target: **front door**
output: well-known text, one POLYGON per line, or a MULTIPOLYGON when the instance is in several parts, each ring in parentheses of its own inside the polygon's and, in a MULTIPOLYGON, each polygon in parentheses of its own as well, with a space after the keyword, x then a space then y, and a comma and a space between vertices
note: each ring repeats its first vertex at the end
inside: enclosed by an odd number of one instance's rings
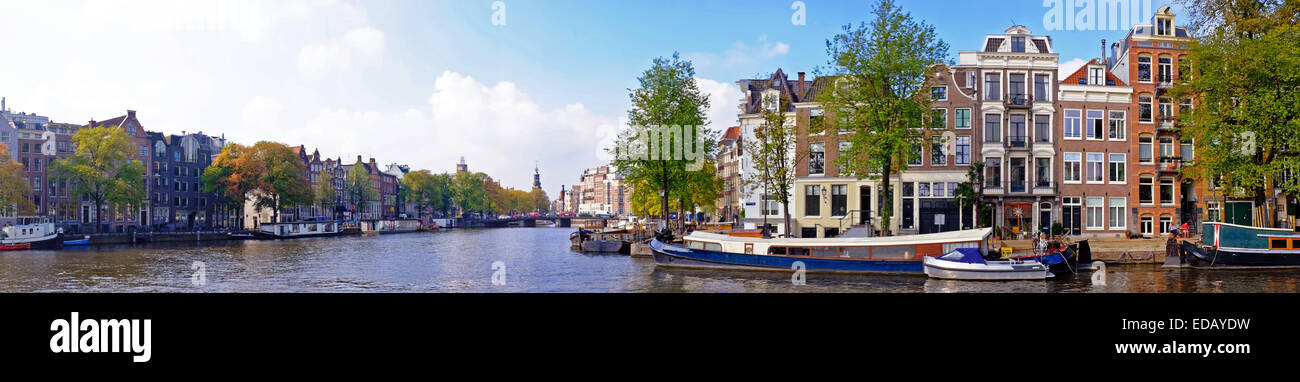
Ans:
POLYGON ((870 215, 871 189, 869 186, 862 186, 860 189, 860 202, 859 206, 860 211, 859 216, 859 224, 867 224, 870 215))
POLYGON ((1068 235, 1081 235, 1082 220, 1081 205, 1065 205, 1063 208, 1063 234, 1068 235))
POLYGON ((1040 233, 1045 232, 1050 235, 1051 231, 1052 217, 1052 209, 1050 203, 1044 203, 1040 205, 1039 229, 1040 233))

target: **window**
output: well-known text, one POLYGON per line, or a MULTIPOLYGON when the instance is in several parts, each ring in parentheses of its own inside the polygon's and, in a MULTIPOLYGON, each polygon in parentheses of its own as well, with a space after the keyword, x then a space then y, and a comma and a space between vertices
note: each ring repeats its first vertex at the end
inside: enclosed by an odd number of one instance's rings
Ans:
POLYGON ((1222 210, 1220 203, 1216 202, 1208 202, 1206 212, 1207 210, 1207 221, 1214 222, 1221 222, 1222 210))
POLYGON ((808 171, 810 175, 819 175, 824 174, 824 161, 825 157, 824 142, 817 142, 810 144, 810 153, 808 161, 809 167, 808 171))
POLYGON ((1087 139, 1094 140, 1100 140, 1103 138, 1104 112, 1100 110, 1087 110, 1087 139))
POLYGON ((1025 52, 1025 37, 1011 37, 1011 52, 1017 52, 1021 53, 1025 52))
POLYGON ((1189 113, 1192 109, 1192 99, 1189 97, 1184 97, 1180 102, 1179 113, 1182 114, 1189 113))
POLYGON ((1159 79, 1158 79, 1160 83, 1172 83, 1172 58, 1169 56, 1160 56, 1158 60, 1159 79))
POLYGON ((971 127, 970 112, 972 111, 969 109, 955 109, 955 127, 958 129, 970 129, 971 127))
POLYGON ((845 216, 847 213, 847 185, 831 185, 831 212, 832 216, 845 216))
POLYGON ((1099 67, 1090 67, 1088 70, 1088 85, 1104 85, 1104 72, 1103 68, 1099 67))
POLYGON ((1160 223, 1158 228, 1161 235, 1170 233, 1169 228, 1172 223, 1172 216, 1168 215, 1161 215, 1159 222, 1160 223))
POLYGON ((985 176, 986 182, 986 188, 1000 188, 1002 182, 1001 179, 1001 158, 986 158, 986 172, 985 176))
POLYGON ((1153 138, 1149 135, 1143 135, 1139 137, 1139 163, 1144 164, 1154 164, 1153 153, 1153 138))
POLYGON ((1160 195, 1161 205, 1174 205, 1174 179, 1171 177, 1162 177, 1160 180, 1160 195))
POLYGON ((932 112, 932 116, 931 129, 947 129, 947 113, 947 109, 933 109, 932 112))
POLYGON ((1126 228, 1125 210, 1126 208, 1126 198, 1120 197, 1113 197, 1109 199, 1109 227, 1113 230, 1122 230, 1126 228))
POLYGON ((1151 236, 1153 233, 1153 217, 1149 215, 1143 215, 1140 219, 1140 233, 1145 236, 1151 236))
POLYGON ((1036 158, 1036 174, 1037 176, 1035 186, 1038 187, 1051 187, 1051 158, 1036 158))
POLYGON ((908 158, 908 166, 918 166, 922 165, 923 157, 923 149, 921 145, 916 146, 912 147, 912 151, 908 158))
POLYGON ((1064 153, 1064 165, 1063 180, 1067 183, 1080 183, 1082 177, 1081 173, 1082 159, 1081 153, 1075 152, 1064 153))
POLYGON ((968 135, 960 135, 956 137, 956 152, 955 163, 959 165, 966 165, 970 164, 971 152, 971 137, 968 135))
POLYGON ((765 195, 764 197, 765 201, 761 214, 767 216, 778 216, 781 214, 777 211, 782 204, 778 203, 774 195, 765 195))
POLYGON ((1191 162, 1195 160, 1194 150, 1194 146, 1193 142, 1189 141, 1185 141, 1180 143, 1181 158, 1183 162, 1191 162))
POLYGON ((946 165, 946 161, 947 155, 945 142, 943 136, 933 136, 931 141, 931 166, 942 166, 946 165))
POLYGON ((938 197, 951 196, 946 193, 946 184, 941 182, 932 184, 932 197, 938 197))
POLYGON ((1064 113, 1064 135, 1065 139, 1081 139, 1082 112, 1081 110, 1071 109, 1067 109, 1064 113))
POLYGON ((941 101, 947 100, 946 86, 936 86, 931 88, 931 92, 932 100, 941 101))
POLYGON ((1109 123, 1108 136, 1110 140, 1122 141, 1126 139, 1125 134, 1126 129, 1125 122, 1125 111, 1109 111, 1109 123))
POLYGON ((985 125, 984 138, 984 142, 1001 142, 1001 114, 986 114, 984 118, 985 125))
POLYGON ((1175 158, 1173 139, 1172 137, 1160 137, 1160 155, 1163 163, 1166 158, 1175 158))
POLYGON ((1086 228, 1099 230, 1104 228, 1104 197, 1088 197, 1085 199, 1086 215, 1086 228))
POLYGON ((985 100, 999 100, 1001 91, 1000 84, 1000 78, 999 74, 985 74, 985 100))
POLYGON ((1154 203, 1153 198, 1153 178, 1149 175, 1141 175, 1139 182, 1139 203, 1145 205, 1150 205, 1154 203))
POLYGON ((1171 99, 1168 97, 1159 97, 1159 111, 1161 117, 1173 117, 1171 99))
POLYGON ((1152 83, 1151 72, 1151 57, 1148 55, 1140 55, 1138 58, 1137 72, 1138 80, 1139 82, 1148 83, 1152 83))
POLYGON ((1045 143, 1046 142, 1051 142, 1052 132, 1050 126, 1050 122, 1051 118, 1047 115, 1035 115, 1034 118, 1035 131, 1034 129, 1035 138, 1035 142, 1045 143))
POLYGON ((1087 170, 1085 175, 1088 183, 1103 183, 1103 168, 1104 154, 1100 153, 1086 153, 1087 165, 1087 170))
POLYGON ((1109 183, 1119 183, 1121 184, 1126 182, 1126 154, 1118 153, 1111 153, 1109 156, 1109 183))
POLYGON ((930 187, 930 183, 921 182, 923 183, 918 183, 917 195, 921 197, 931 197, 930 187))
POLYGON ((820 190, 819 186, 814 185, 805 186, 805 216, 811 216, 809 217, 820 216, 820 190))
POLYGON ((1022 114, 1014 114, 1009 117, 1008 132, 1008 142, 1010 146, 1020 148, 1027 147, 1028 137, 1027 138, 1026 119, 1026 115, 1022 114))
POLYGON ((1139 109, 1139 123, 1150 123, 1153 121, 1152 112, 1152 97, 1149 95, 1141 95, 1138 97, 1139 109))
POLYGON ((1046 102, 1051 100, 1049 81, 1049 76, 1045 74, 1036 74, 1034 77, 1034 96, 1036 100, 1046 102))
POLYGON ((1009 99, 1012 102, 1017 105, 1023 105, 1027 102, 1025 78, 1025 74, 1010 74, 1008 87, 1009 99))

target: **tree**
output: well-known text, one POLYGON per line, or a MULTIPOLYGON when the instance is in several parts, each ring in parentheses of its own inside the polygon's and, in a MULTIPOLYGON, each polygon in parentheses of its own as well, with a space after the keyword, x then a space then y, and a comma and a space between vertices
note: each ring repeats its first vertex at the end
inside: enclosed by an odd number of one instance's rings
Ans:
POLYGON ((967 210, 972 206, 976 206, 976 215, 974 220, 976 223, 976 228, 984 227, 989 225, 991 206, 984 202, 983 186, 984 178, 983 172, 984 166, 984 162, 978 161, 972 163, 968 170, 967 181, 958 185, 955 194, 963 210, 967 210))
POLYGON ((486 209, 488 203, 482 174, 476 173, 465 172, 455 175, 453 180, 454 202, 461 210, 462 214, 466 215, 470 212, 480 212, 486 209))
POLYGON ((417 209, 417 218, 422 218, 421 213, 435 203, 438 185, 433 174, 428 170, 416 170, 406 174, 401 181, 401 187, 404 192, 406 201, 415 204, 417 209))
POLYGON ((539 188, 537 188, 530 191, 529 193, 533 201, 533 206, 532 210, 542 213, 546 213, 549 212, 550 206, 550 199, 546 192, 539 188))
POLYGON ((215 159, 203 172, 201 178, 203 192, 216 193, 219 197, 220 204, 228 211, 239 211, 241 216, 249 193, 253 187, 251 178, 245 178, 246 172, 238 170, 243 164, 243 157, 249 148, 239 144, 232 143, 225 146, 215 159))
POLYGON ((437 211, 440 211, 443 216, 447 215, 454 204, 455 192, 453 188, 453 180, 451 175, 447 173, 441 173, 433 176, 432 181, 433 184, 432 195, 430 195, 430 208, 437 211))
POLYGON ((677 52, 670 58, 654 58, 653 65, 638 78, 640 87, 629 91, 632 107, 628 112, 629 128, 620 133, 615 147, 609 149, 615 158, 613 164, 623 178, 630 181, 643 180, 650 190, 657 190, 660 200, 660 210, 664 219, 668 216, 670 199, 690 199, 695 191, 688 186, 689 172, 697 171, 704 158, 711 158, 716 147, 716 134, 705 127, 706 115, 709 105, 707 95, 701 92, 695 79, 695 71, 690 61, 682 60, 677 52))
POLYGON ((328 171, 322 171, 314 190, 314 198, 317 204, 323 209, 330 212, 332 217, 335 215, 335 211, 338 204, 338 193, 333 184, 333 174, 328 171))
POLYGON ((273 212, 273 221, 279 221, 279 212, 283 207, 301 204, 312 204, 314 195, 309 182, 304 175, 306 169, 298 155, 294 153, 290 147, 276 142, 263 141, 255 144, 250 150, 243 170, 249 172, 244 175, 254 180, 252 192, 254 204, 257 208, 270 208, 273 212))
POLYGON ((29 182, 22 177, 25 170, 20 163, 11 160, 8 151, 8 147, 0 142, 0 211, 7 210, 16 207, 16 212, 21 215, 34 214, 35 206, 31 199, 33 191, 29 182))
MULTIPOLYGON (((786 115, 789 101, 782 91, 781 95, 764 97, 761 125, 754 129, 754 137, 745 140, 746 150, 751 153, 752 163, 755 173, 745 180, 752 192, 760 192, 764 199, 761 203, 766 203, 766 198, 770 198, 782 204, 785 216, 784 223, 788 233, 792 226, 790 221, 789 204, 791 196, 789 190, 795 186, 797 163, 808 155, 808 150, 797 150, 797 126, 786 115)), ((767 225, 765 214, 763 226, 767 225)))
POLYGON ((1182 170, 1184 176, 1213 182, 1224 188, 1231 197, 1253 198, 1257 207, 1256 225, 1273 226, 1279 221, 1273 216, 1277 210, 1268 198, 1275 188, 1290 196, 1300 195, 1300 133, 1300 91, 1300 26, 1300 2, 1279 0, 1184 0, 1198 39, 1190 45, 1189 65, 1180 65, 1180 75, 1169 95, 1189 106, 1194 99, 1195 107, 1182 107, 1178 114, 1184 140, 1190 137, 1196 146, 1196 161, 1182 170))
POLYGON ((364 209, 363 204, 377 199, 377 195, 373 188, 369 173, 366 169, 364 163, 358 160, 352 167, 350 171, 345 175, 344 186, 345 197, 352 207, 354 214, 359 214, 360 210, 364 209))
POLYGON ((880 0, 874 11, 875 19, 856 28, 845 24, 842 32, 827 40, 828 65, 831 79, 816 99, 837 118, 836 128, 845 133, 850 144, 835 161, 843 173, 880 180, 884 204, 880 209, 882 233, 891 235, 890 222, 893 212, 890 177, 906 170, 909 159, 918 156, 926 135, 922 128, 930 112, 930 95, 922 90, 932 81, 931 68, 934 63, 946 61, 948 45, 936 36, 933 26, 913 20, 911 15, 896 7, 893 0, 880 0))
POLYGON ((95 222, 95 232, 99 231, 106 205, 113 206, 112 210, 121 213, 127 213, 145 200, 144 167, 139 160, 130 159, 137 149, 131 137, 122 129, 117 126, 80 129, 74 134, 72 139, 76 149, 72 156, 54 161, 48 169, 52 173, 54 178, 68 181, 73 190, 73 194, 83 196, 96 205, 95 222))

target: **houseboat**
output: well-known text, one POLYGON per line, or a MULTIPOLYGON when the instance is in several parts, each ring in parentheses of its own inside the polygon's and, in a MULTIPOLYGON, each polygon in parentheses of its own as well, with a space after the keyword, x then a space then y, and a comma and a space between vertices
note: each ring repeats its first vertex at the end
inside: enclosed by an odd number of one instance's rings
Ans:
POLYGON ((361 229, 363 234, 374 232, 380 234, 405 233, 418 231, 421 226, 421 221, 417 219, 380 219, 376 220, 368 220, 360 221, 361 229))
POLYGON ((635 233, 629 229, 613 229, 595 232, 585 230, 580 230, 570 235, 571 244, 574 249, 579 249, 584 252, 614 252, 628 254, 630 251, 631 244, 635 239, 635 233))
POLYGON ((939 257, 926 256, 923 261, 926 274, 932 278, 960 280, 1040 280, 1055 277, 1046 264, 1040 262, 1038 258, 999 260, 988 261, 983 258, 983 254, 976 248, 957 248, 946 255, 939 257))
POLYGON ((1300 267, 1300 233, 1289 229, 1280 229, 1253 227, 1217 222, 1203 222, 1202 242, 1200 246, 1186 242, 1182 245, 1183 256, 1191 266, 1198 267, 1300 267))
POLYGON ((338 223, 333 221, 301 221, 298 222, 264 223, 259 226, 258 230, 252 232, 253 236, 259 239, 286 239, 312 237, 337 236, 342 233, 338 223))
POLYGON ((987 253, 991 228, 907 236, 862 238, 774 238, 770 239, 743 237, 702 232, 694 232, 684 237, 682 245, 665 243, 660 237, 651 241, 651 249, 657 265, 678 267, 729 268, 790 271, 795 262, 802 262, 806 271, 814 272, 865 273, 903 273, 920 274, 924 272, 923 259, 927 256, 940 257, 958 248, 975 248, 980 253, 987 253))
POLYGON ((17 217, 17 225, 7 226, 0 230, 0 246, 9 248, 10 250, 23 249, 55 249, 63 247, 63 238, 62 231, 56 228, 52 220, 47 217, 17 217))

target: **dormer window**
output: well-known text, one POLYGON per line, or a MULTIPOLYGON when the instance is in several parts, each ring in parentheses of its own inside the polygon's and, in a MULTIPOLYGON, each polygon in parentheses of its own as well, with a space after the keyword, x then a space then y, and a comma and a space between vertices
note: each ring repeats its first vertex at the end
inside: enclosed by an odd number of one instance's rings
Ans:
POLYGON ((1025 52, 1025 37, 1011 37, 1011 51, 1021 53, 1025 52))
POLYGON ((1169 36, 1173 35, 1172 19, 1166 18, 1158 18, 1156 23, 1157 35, 1164 36, 1169 36))
POLYGON ((1088 85, 1104 85, 1104 72, 1103 68, 1099 67, 1090 67, 1088 71, 1088 85))

